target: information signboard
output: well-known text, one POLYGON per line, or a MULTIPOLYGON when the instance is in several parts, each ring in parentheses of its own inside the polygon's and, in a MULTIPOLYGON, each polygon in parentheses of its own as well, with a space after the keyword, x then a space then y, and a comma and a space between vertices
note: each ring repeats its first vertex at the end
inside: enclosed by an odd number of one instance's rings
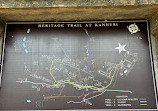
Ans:
POLYGON ((157 99, 153 65, 150 39, 149 34, 148 22, 145 20, 136 20, 132 21, 99 21, 77 22, 17 22, 7 23, 4 45, 2 68, 2 82, 0 90, 0 110, 32 110, 43 109, 47 110, 60 109, 64 110, 79 109, 137 109, 157 109, 157 99))

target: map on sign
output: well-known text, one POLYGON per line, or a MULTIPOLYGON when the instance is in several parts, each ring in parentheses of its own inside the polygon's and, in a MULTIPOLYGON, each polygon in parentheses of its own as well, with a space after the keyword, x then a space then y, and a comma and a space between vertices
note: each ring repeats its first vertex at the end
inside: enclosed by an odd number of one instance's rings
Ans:
POLYGON ((97 22, 58 22, 36 23, 8 23, 6 30, 5 44, 3 56, 2 75, 2 82, 0 90, 0 110, 31 110, 44 109, 48 110, 59 109, 131 109, 157 109, 157 104, 155 83, 153 66, 152 65, 152 59, 150 45, 150 39, 148 35, 148 26, 146 21, 131 21, 127 22, 121 21, 111 21, 106 22, 102 21, 97 22))

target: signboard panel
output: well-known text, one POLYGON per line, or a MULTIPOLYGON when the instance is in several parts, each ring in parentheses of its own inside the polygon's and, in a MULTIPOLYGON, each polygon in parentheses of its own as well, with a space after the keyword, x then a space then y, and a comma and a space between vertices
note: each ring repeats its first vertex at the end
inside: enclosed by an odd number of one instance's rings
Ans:
POLYGON ((2 82, 0 92, 0 110, 32 110, 43 109, 47 110, 60 109, 64 110, 79 109, 148 109, 157 109, 157 99, 152 57, 151 47, 147 21, 143 20, 141 21, 105 21, 83 22, 40 22, 8 23, 6 30, 5 47, 4 47, 2 67, 2 82))

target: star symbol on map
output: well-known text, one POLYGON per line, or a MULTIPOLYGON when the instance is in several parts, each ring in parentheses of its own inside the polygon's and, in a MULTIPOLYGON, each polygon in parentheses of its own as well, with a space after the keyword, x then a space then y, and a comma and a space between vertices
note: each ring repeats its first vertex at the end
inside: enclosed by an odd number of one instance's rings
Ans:
POLYGON ((118 49, 119 51, 119 55, 122 51, 126 51, 125 46, 127 45, 122 45, 119 43, 118 42, 119 46, 114 49, 118 49))

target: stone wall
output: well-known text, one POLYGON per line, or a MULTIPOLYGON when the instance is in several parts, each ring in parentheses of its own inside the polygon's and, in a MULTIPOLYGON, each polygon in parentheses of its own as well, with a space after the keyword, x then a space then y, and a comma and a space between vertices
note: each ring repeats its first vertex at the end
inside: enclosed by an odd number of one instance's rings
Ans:
MULTIPOLYGON (((2 46, 4 34, 5 26, 5 22, 4 21, 0 21, 0 55, 2 51, 2 46)), ((1 62, 1 55, 0 57, 0 64, 1 62)))
POLYGON ((151 40, 152 44, 153 57, 154 61, 154 67, 156 76, 157 86, 158 88, 158 14, 156 11, 152 16, 148 17, 150 18, 150 30, 151 34, 150 32, 151 39, 152 41, 151 40))
POLYGON ((135 5, 150 4, 154 4, 158 3, 158 1, 156 0, 1 0, 0 3, 0 7, 5 8, 15 8, 19 7, 17 8, 26 7, 65 7, 76 6, 74 7, 83 6, 107 6, 124 5, 135 5))
POLYGON ((0 3, 0 19, 7 21, 62 21, 69 20, 73 21, 86 20, 103 20, 108 19, 106 20, 131 19, 148 19, 156 13, 158 9, 158 0, 1 0, 0 3))

